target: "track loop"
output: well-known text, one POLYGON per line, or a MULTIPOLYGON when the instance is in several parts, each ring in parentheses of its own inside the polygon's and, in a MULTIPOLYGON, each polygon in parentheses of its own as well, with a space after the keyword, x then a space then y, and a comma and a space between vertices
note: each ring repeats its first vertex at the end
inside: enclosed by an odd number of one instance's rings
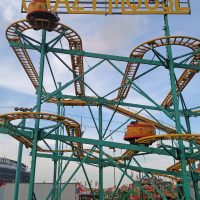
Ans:
MULTIPOLYGON (((152 40, 149 41, 142 44, 137 47, 131 52, 130 57, 134 58, 138 58, 142 59, 146 53, 152 49, 163 46, 171 45, 175 45, 187 47, 193 50, 194 51, 199 49, 200 47, 200 40, 195 38, 184 36, 173 36, 169 37, 163 37, 152 40)), ((125 78, 129 78, 132 81, 135 77, 137 72, 140 65, 139 63, 130 63, 130 61, 127 65, 124 76, 121 83, 121 87, 118 93, 117 99, 121 99, 119 98, 125 99, 127 96, 130 89, 130 84, 128 84, 128 80, 125 78)), ((181 91, 183 90, 197 72, 198 71, 194 70, 186 69, 181 76, 178 81, 178 84, 181 91)), ((165 99, 162 104, 162 106, 166 107, 170 107, 172 104, 172 97, 171 92, 170 92, 165 99)), ((195 65, 199 64, 200 58, 200 52, 193 57, 193 58, 190 63, 190 65, 195 65)))
MULTIPOLYGON (((65 127, 68 135, 70 136, 81 137, 81 131, 79 123, 78 123, 74 120, 63 116, 59 116, 54 114, 45 113, 29 112, 14 112, 12 113, 8 113, 0 115, 0 121, 3 122, 3 120, 6 120, 6 122, 10 123, 14 120, 23 119, 39 119, 46 120, 63 124, 65 127)), ((32 147, 32 141, 22 136, 14 136, 17 140, 23 143, 28 147, 32 147)), ((79 151, 80 156, 83 156, 81 149, 82 149, 82 144, 73 142, 72 144, 73 148, 75 147, 74 151, 75 149, 78 153, 79 151), (78 151, 76 150, 79 149, 78 151)), ((42 148, 38 146, 38 150, 43 152, 46 151, 42 148)))
MULTIPOLYGON (((14 47, 12 47, 15 53, 27 74, 35 88, 37 89, 38 85, 38 74, 34 66, 26 49, 22 49, 14 47)), ((80 36, 72 29, 71 28, 60 23, 58 23, 56 28, 53 31, 62 34, 63 34, 64 39, 65 37, 69 43, 69 47, 71 51, 72 50, 82 51, 82 42, 80 36)), ((28 22, 27 20, 22 20, 14 23, 10 26, 8 28, 6 32, 6 36, 9 42, 9 43, 14 42, 22 43, 20 36, 15 32, 18 31, 21 33, 28 30, 32 29, 32 27, 28 22)), ((82 75, 84 71, 83 64, 83 60, 82 56, 71 55, 72 69, 74 78, 75 78, 82 75)), ((74 82, 75 90, 76 95, 84 95, 84 90, 83 79, 82 77, 80 81, 76 81, 74 82)), ((45 92, 45 90, 43 87, 43 92, 45 92)))

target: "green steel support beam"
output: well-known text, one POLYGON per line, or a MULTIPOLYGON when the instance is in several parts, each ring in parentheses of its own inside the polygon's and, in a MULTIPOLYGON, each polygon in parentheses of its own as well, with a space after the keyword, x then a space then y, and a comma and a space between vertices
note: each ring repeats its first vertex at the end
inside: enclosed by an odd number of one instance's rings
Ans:
POLYGON ((105 60, 102 60, 100 61, 92 67, 86 71, 81 75, 72 80, 65 84, 61 87, 51 93, 50 93, 44 97, 43 102, 47 101, 53 97, 59 94, 60 96, 61 91, 68 87, 69 86, 76 81, 82 78, 83 77, 89 72, 97 67, 102 64, 105 60))
POLYGON ((113 193, 111 197, 111 200, 113 200, 114 196, 115 198, 115 194, 116 194, 123 179, 125 175, 125 173, 126 173, 129 166, 131 162, 131 158, 128 162, 128 164, 127 164, 125 169, 121 176, 121 177, 118 183, 116 188, 113 193))
MULTIPOLYGON (((158 193, 163 199, 163 200, 167 200, 167 199, 158 187, 151 179, 148 174, 148 173, 143 171, 143 172, 148 179, 151 184, 151 186, 152 184, 158 193)), ((133 157, 133 159, 138 166, 138 167, 142 168, 142 167, 138 161, 133 157)))
POLYGON ((108 60, 108 63, 110 63, 110 65, 114 67, 122 76, 126 78, 131 85, 132 88, 148 100, 152 103, 157 107, 158 107, 160 111, 161 111, 167 116, 171 119, 172 119, 172 117, 171 113, 170 113, 157 103, 147 94, 138 86, 129 78, 124 76, 126 75, 112 62, 108 60))
MULTIPOLYGON (((57 164, 58 166, 58 161, 59 160, 55 159, 52 161, 54 162, 54 166, 53 179, 53 185, 55 185, 57 177, 58 170, 57 166, 58 168, 57 164)), ((60 115, 60 111, 61 107, 60 100, 58 100, 57 107, 57 115, 60 115)), ((55 189, 52 195, 52 200, 58 200, 58 198, 56 199, 54 198, 56 193, 59 191, 57 191, 58 189, 56 186, 55 189)), ((55 151, 59 150, 58 149, 58 140, 56 140, 55 143, 55 151)), ((58 127, 55 131, 55 134, 58 135, 59 135, 59 129, 58 127)), ((61 87, 61 83, 59 81, 58 86, 59 89, 61 87)), ((60 125, 59 121, 57 124, 58 125, 60 125)), ((58 153, 54 153, 57 155, 58 155, 58 153)))
MULTIPOLYGON (((133 166, 129 165, 131 166, 128 166, 128 169, 139 172, 143 172, 157 174, 161 174, 173 176, 180 178, 181 177, 181 173, 179 172, 163 171, 165 170, 154 169, 142 167, 133 166)), ((54 155, 39 153, 37 153, 37 156, 42 158, 53 159, 66 160, 70 160, 74 162, 80 162, 80 160, 79 159, 75 157, 71 158, 66 156, 59 156, 57 157, 54 155)), ((83 163, 88 164, 92 164, 99 165, 99 161, 94 159, 88 159, 83 163)), ((111 162, 110 164, 107 159, 103 159, 103 163, 104 167, 114 167, 115 165, 114 166, 111 162)), ((118 165, 122 168, 126 169, 127 165, 118 163, 118 165)))
POLYGON ((131 120, 131 118, 128 119, 117 128, 105 137, 104 140, 105 140, 110 137, 117 131, 131 120))
MULTIPOLYGON (((18 200, 19 188, 20 179, 21 175, 21 166, 22 160, 23 148, 23 144, 19 142, 18 151, 18 155, 17 166, 16 170, 15 183, 14 198, 14 200, 18 200)), ((25 124, 26 120, 24 118, 22 121, 22 131, 24 126, 25 128, 25 124)))
POLYGON ((61 181, 62 176, 69 165, 72 158, 73 158, 74 154, 74 151, 71 155, 71 156, 68 160, 68 161, 65 165, 63 169, 57 179, 52 188, 47 195, 46 200, 48 200, 51 196, 51 194, 55 191, 56 187, 59 183, 60 179, 61 181))
MULTIPOLYGON (((128 62, 138 63, 142 64, 155 65, 162 66, 162 63, 159 61, 155 61, 144 59, 135 58, 119 56, 111 55, 104 54, 94 53, 83 51, 72 50, 56 48, 52 48, 50 52, 60 53, 65 54, 82 56, 86 57, 99 58, 109 60, 121 61, 128 62)), ((34 45, 34 49, 31 45, 20 43, 14 42, 10 42, 10 46, 13 47, 23 48, 28 49, 35 50, 35 48, 39 48, 40 50, 40 46, 34 45)), ((187 69, 198 70, 198 71, 200 70, 200 66, 184 64, 175 63, 177 68, 187 69)))
POLYGON ((85 169, 84 165, 83 163, 82 167, 86 180, 89 187, 92 195, 92 199, 95 200, 96 200, 95 195, 90 182, 89 179, 89 178, 85 169))
MULTIPOLYGON (((176 82, 175 78, 174 65, 176 65, 173 61, 172 50, 171 45, 167 45, 169 46, 166 46, 166 50, 168 59, 168 64, 170 77, 171 87, 172 96, 174 108, 174 113, 176 128, 177 133, 182 133, 181 123, 180 118, 179 109, 179 105, 176 90, 176 82)), ((190 180, 188 180, 186 169, 186 165, 185 154, 184 145, 182 140, 179 140, 178 142, 180 150, 180 156, 181 168, 183 183, 183 185, 185 200, 190 200, 190 180)), ((166 15, 164 15, 164 20, 165 26, 164 31, 165 29, 165 34, 167 37, 170 36, 170 33, 168 21, 168 16, 166 15)))
MULTIPOLYGON (((57 135, 59 136, 52 135, 50 135, 45 138, 47 139, 65 141, 81 143, 89 144, 94 145, 103 145, 101 146, 116 148, 130 150, 142 152, 150 154, 155 153, 153 154, 163 155, 172 156, 176 157, 176 151, 173 147, 171 150, 169 148, 167 151, 163 149, 160 149, 151 147, 147 147, 143 145, 132 145, 121 143, 106 141, 101 141, 93 139, 89 139, 85 138, 75 137, 63 135, 57 135)), ((11 136, 19 136, 23 135, 25 137, 29 139, 31 139, 32 135, 32 132, 26 131, 21 132, 17 134, 13 132, 14 131, 9 129, 9 128, 2 127, 1 126, 0 131, 3 134, 7 134, 11 136)), ((190 158, 199 159, 199 154, 195 155, 191 153, 186 153, 185 155, 187 160, 188 159, 190 158)), ((43 132, 41 134, 41 138, 47 134, 43 132)))
MULTIPOLYGON (((199 191, 198 180, 199 182, 198 178, 195 177, 196 173, 196 167, 195 163, 191 163, 193 164, 189 165, 190 171, 191 172, 191 176, 193 183, 195 194, 195 196, 197 200, 200 199, 200 195, 199 191)), ((187 129, 189 134, 191 134, 191 130, 190 119, 188 116, 185 116, 185 118, 187 129)), ((193 154, 194 154, 193 144, 191 141, 189 144, 190 149, 191 148, 190 152, 193 154)))
MULTIPOLYGON (((86 101, 84 102, 95 104, 93 105, 107 104, 105 105, 115 106, 119 105, 123 106, 139 108, 143 108, 147 109, 160 111, 160 109, 158 107, 154 106, 144 105, 131 103, 115 101, 116 100, 108 100, 102 97, 92 97, 80 96, 66 95, 62 95, 62 98, 65 99, 72 99, 86 101)), ((48 96, 48 93, 47 94, 48 96)))
POLYGON ((119 104, 122 99, 121 97, 120 99, 119 99, 114 111, 113 112, 111 117, 105 130, 103 134, 103 138, 104 138, 111 123, 114 117, 117 112, 117 108, 119 107, 119 104))
POLYGON ((170 152, 172 153, 170 154, 164 150, 156 148, 151 147, 147 147, 144 145, 133 145, 121 143, 97 140, 93 139, 82 138, 78 137, 66 136, 57 135, 59 136, 54 135, 50 135, 45 139, 54 139, 52 140, 58 139, 62 141, 66 141, 73 142, 89 144, 94 145, 100 146, 99 145, 107 147, 111 147, 115 148, 124 149, 130 150, 143 152, 148 153, 154 153, 160 155, 166 155, 171 156, 171 154, 176 154, 176 151, 172 150, 170 152))
MULTIPOLYGON (((109 147, 123 149, 136 151, 143 152, 151 154, 165 155, 170 156, 174 154, 175 155, 176 155, 176 151, 174 149, 170 150, 169 149, 167 153, 165 150, 151 147, 147 147, 144 145, 133 145, 121 143, 106 141, 103 140, 101 141, 98 140, 85 138, 77 137, 62 135, 49 135, 45 138, 47 139, 64 141, 82 143, 94 145, 100 146, 99 145, 106 147, 109 147), (170 155, 169 153, 170 151, 170 155)), ((0 132, 6 134, 8 134, 12 136, 17 135, 11 131, 10 130, 3 127, 4 128, 0 128, 0 132)), ((30 139, 31 139, 32 135, 32 132, 23 131, 24 134, 23 135, 30 139)), ((41 138, 47 134, 43 132, 41 134, 41 138)), ((188 157, 186 158, 190 158, 191 155, 192 157, 192 154, 187 154, 188 157)))
MULTIPOLYGON (((31 166, 30 180, 29 189, 28 200, 32 200, 34 192, 35 173, 36 165, 37 144, 38 140, 38 133, 40 122, 39 118, 38 120, 37 118, 35 121, 35 129, 33 137, 32 157, 31 166)), ((41 110, 41 103, 43 84, 44 65, 45 56, 46 52, 46 31, 44 30, 42 30, 42 34, 41 53, 40 63, 39 78, 39 82, 37 92, 37 105, 36 112, 40 112, 41 110)))
POLYGON ((18 200, 19 188, 20 179, 21 169, 22 156, 23 150, 23 144, 19 142, 18 153, 17 167, 16 171, 15 182, 14 199, 14 200, 18 200))
MULTIPOLYGON (((104 169, 103 162, 103 147, 100 143, 99 148, 99 200, 104 200, 104 196, 103 181, 104 181, 103 178, 103 167, 104 169)), ((102 105, 100 105, 99 108, 99 141, 102 141, 103 139, 103 126, 102 121, 103 123, 102 109, 102 105)))
POLYGON ((143 188, 141 184, 136 181, 126 172, 113 160, 111 159, 113 158, 108 157, 104 152, 104 155, 108 158, 109 162, 110 162, 116 167, 123 173, 124 173, 126 177, 130 179, 136 186, 140 188, 140 190, 141 190, 149 197, 151 198, 149 199, 155 200, 151 194, 145 190, 143 188))
MULTIPOLYGON (((70 182, 75 175, 78 171, 85 161, 89 156, 89 155, 93 153, 96 147, 94 146, 93 146, 90 151, 88 155, 83 158, 78 166, 74 171, 70 177, 58 193, 56 194, 55 199, 60 196, 61 196, 62 193, 70 182)), ((48 200, 47 198, 46 200, 48 200)))

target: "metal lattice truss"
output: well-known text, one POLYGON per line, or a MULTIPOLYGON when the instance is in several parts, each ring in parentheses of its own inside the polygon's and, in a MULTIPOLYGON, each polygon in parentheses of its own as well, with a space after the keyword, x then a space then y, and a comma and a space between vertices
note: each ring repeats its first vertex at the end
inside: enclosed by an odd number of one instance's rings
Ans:
MULTIPOLYGON (((185 88, 200 69, 200 40, 191 37, 181 36, 168 36, 155 39, 144 43, 134 49, 129 57, 125 57, 87 52, 83 51, 82 42, 78 34, 70 28, 58 22, 54 32, 59 35, 46 44, 46 32, 42 30, 42 41, 41 43, 24 34, 25 31, 33 29, 27 20, 21 20, 12 24, 6 31, 6 35, 9 42, 16 55, 38 93, 36 112, 17 112, 0 115, 0 128, 1 132, 10 135, 28 147, 32 148, 33 160, 32 165, 31 182, 32 186, 29 192, 29 199, 32 199, 35 170, 35 161, 36 157, 52 158, 56 164, 59 159, 68 161, 62 172, 58 178, 54 180, 55 185, 59 182, 70 161, 75 161, 79 164, 73 175, 82 167, 92 193, 93 191, 83 165, 85 163, 99 167, 100 179, 100 187, 99 192, 102 200, 103 190, 102 172, 104 167, 117 167, 122 173, 122 180, 125 175, 148 196, 154 200, 153 196, 143 189, 144 188, 126 173, 127 169, 133 170, 144 173, 144 176, 150 179, 149 174, 162 175, 179 181, 183 180, 184 194, 188 200, 187 187, 190 172, 187 171, 186 166, 196 162, 199 158, 199 148, 200 136, 197 134, 191 134, 190 125, 185 129, 179 121, 181 116, 188 117, 199 116, 199 113, 188 108, 186 116, 184 108, 180 111, 177 101, 177 97, 185 88), (133 144, 128 144, 113 142, 106 140, 111 134, 106 135, 109 125, 103 134, 102 121, 102 107, 109 109, 113 112, 110 122, 111 122, 116 112, 131 119, 150 123, 166 134, 163 135, 137 139, 133 144), (69 54, 71 57, 71 69, 61 58, 57 57, 73 74, 73 80, 67 83, 50 93, 43 87, 42 72, 37 72, 28 53, 27 49, 38 51, 41 55, 41 60, 40 71, 44 66, 45 55, 51 51, 56 57, 57 53, 69 54), (84 76, 105 61, 123 75, 121 85, 118 90, 118 94, 116 98, 111 100, 99 96, 93 97, 87 96, 85 92, 85 84, 84 76), (160 106, 134 83, 139 68, 141 64, 145 64, 157 66, 163 66, 169 70, 172 86, 172 92, 169 92, 160 106), (99 139, 84 138, 81 131, 80 124, 74 120, 63 116, 60 112, 62 106, 88 106, 99 136, 99 139), (141 166, 135 156, 151 154, 169 156, 180 161, 164 170, 150 169, 141 166), (128 110, 127 106, 157 111, 161 111, 171 120, 176 123, 176 128, 171 127, 162 123, 155 118, 148 118, 141 115, 137 112, 128 110), (124 101, 133 85, 140 93, 154 104, 153 106, 128 103, 124 101), (191 49, 191 52, 180 57, 173 58, 170 54, 172 45, 183 46, 191 49), (45 102, 57 104, 59 111, 57 115, 41 112, 41 105, 45 102), (35 128, 31 129, 20 125, 13 125, 11 121, 19 119, 23 120, 30 119, 35 119, 35 128), (83 62, 83 56, 101 59, 98 63, 86 71, 84 71, 83 62), (111 149, 121 149, 126 150, 119 156, 115 157, 104 152, 103 147, 107 147, 111 149), (47 120, 56 123, 49 131, 40 128, 39 124, 40 120, 47 120), (55 46, 63 37, 69 42, 69 49, 57 48, 55 46), (75 96, 62 94, 62 91, 73 83, 75 90, 75 96), (93 115, 89 106, 98 106, 99 124, 97 125, 93 115), (127 66, 124 72, 116 67, 113 61, 127 61, 127 66), (174 68, 186 69, 176 82, 175 78, 174 68), (144 59, 145 54, 151 50, 158 60, 150 60, 144 59), (165 46, 168 54, 166 58, 157 51, 157 48, 165 46), (71 149, 58 149, 58 142, 66 143, 71 146, 71 149), (55 149, 51 149, 45 139, 56 141, 55 149), (176 141, 176 146, 170 146, 163 143, 166 140, 176 141), (38 145, 38 141, 43 141, 49 149, 47 150, 38 145), (57 131, 61 126, 65 128, 65 134, 60 135, 57 131), (150 146, 155 142, 160 141, 160 148, 150 146), (186 153, 183 141, 187 142, 189 146, 186 153), (72 152, 71 157, 61 155, 66 152, 72 152), (91 149, 84 148, 83 144, 92 145, 91 149), (129 165, 133 160, 138 166, 129 165), (180 58, 184 58, 180 63, 175 62, 180 58)), ((65 188, 65 186, 72 180, 72 175, 64 187, 60 190, 58 194, 54 194, 55 189, 54 186, 47 196, 48 200, 53 193, 56 200, 65 188)), ((152 183, 155 187, 157 192, 165 199, 165 195, 156 185, 152 183)), ((116 190, 113 194, 113 198, 119 186, 117 186, 116 190)), ((37 24, 41 22, 36 20, 37 24)), ((55 163, 55 172, 57 166, 55 163)))

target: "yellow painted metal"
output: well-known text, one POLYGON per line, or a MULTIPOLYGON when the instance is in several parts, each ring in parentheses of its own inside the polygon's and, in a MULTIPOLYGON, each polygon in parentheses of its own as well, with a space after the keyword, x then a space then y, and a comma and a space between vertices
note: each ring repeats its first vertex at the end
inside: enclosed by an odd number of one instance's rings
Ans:
POLYGON ((164 174, 156 173, 152 173, 155 175, 163 177, 168 178, 176 182, 179 182, 183 180, 180 178, 176 178, 176 177, 164 174))
POLYGON ((155 127, 148 123, 144 122, 134 122, 133 124, 129 124, 127 127, 127 129, 125 133, 124 140, 130 141, 134 141, 133 140, 149 136, 153 136, 157 134, 156 133, 155 127))
MULTIPOLYGON (((114 1, 110 0, 106 1, 96 0, 89 1, 81 0, 71 0, 73 1, 65 0, 58 0, 52 1, 48 0, 47 3, 47 7, 53 11, 54 12, 65 14, 97 14, 99 15, 114 14, 130 15, 143 14, 190 14, 190 9, 189 2, 184 3, 179 1, 180 0, 172 0, 168 1, 168 5, 166 7, 166 5, 163 1, 155 0, 153 3, 147 0, 139 0, 135 2, 131 2, 130 0, 120 0, 122 1, 116 0, 114 1)), ((22 0, 22 8, 23 12, 27 12, 28 9, 26 4, 27 0, 22 0)))
MULTIPOLYGON (((146 42, 142 44, 137 47, 131 52, 130 57, 135 58, 143 58, 145 54, 153 48, 155 48, 170 45, 174 45, 187 47, 194 51, 198 49, 199 49, 200 44, 200 40, 196 38, 185 36, 172 36, 170 37, 163 37, 154 39, 146 42)), ((121 86, 126 85, 129 81, 125 78, 127 77, 132 80, 134 79, 138 70, 141 64, 137 63, 130 63, 130 61, 127 65, 125 72, 125 75, 122 80, 121 85, 121 86)), ((186 69, 180 77, 178 81, 179 87, 181 91, 183 90, 193 77, 198 71, 194 70, 186 69)), ((121 99, 119 98, 125 99, 127 96, 130 89, 129 85, 122 87, 119 91, 116 99, 121 99)), ((172 97, 171 92, 170 92, 165 99, 162 104, 162 106, 167 107, 171 106, 172 104, 172 97)), ((200 59, 200 53, 195 55, 190 63, 190 65, 196 65, 199 63, 200 59)))
MULTIPOLYGON (((140 115, 133 111, 130 111, 124 108, 113 106, 105 105, 103 106, 111 110, 115 110, 115 108, 117 112, 130 118, 131 118, 135 119, 139 121, 146 122, 156 127, 157 129, 167 133, 175 133, 175 129, 171 127, 167 126, 164 125, 147 118, 140 115)), ((65 106, 86 106, 86 102, 81 100, 61 99, 60 102, 65 106)), ((49 102, 52 103, 57 103, 57 100, 55 99, 50 99, 49 102)), ((94 99, 95 101, 95 97, 93 97, 94 99)))
POLYGON ((136 140, 135 142, 139 144, 141 143, 143 144, 147 144, 155 142, 161 140, 182 140, 189 141, 193 140, 198 144, 200 144, 200 134, 163 134, 165 135, 160 135, 152 136, 141 138, 136 140))
POLYGON ((136 113, 137 112, 130 111, 126 109, 120 107, 116 108, 115 106, 111 106, 105 105, 106 108, 113 110, 117 109, 117 112, 128 117, 144 122, 146 122, 154 126, 159 130, 161 130, 167 133, 175 133, 175 129, 172 128, 161 124, 152 120, 142 116, 136 113))
POLYGON ((38 1, 32 1, 28 6, 27 13, 30 13, 34 11, 47 11, 46 2, 45 1, 41 2, 43 1, 36 2, 38 1))
MULTIPOLYGON (((22 49, 14 47, 12 47, 19 60, 31 81, 35 88, 37 89, 38 85, 38 75, 26 49, 22 49)), ((61 34, 64 33, 64 38, 66 38, 69 43, 69 46, 70 50, 82 50, 82 42, 80 36, 72 29, 71 28, 60 23, 57 23, 57 27, 53 30, 56 32, 61 34)), ((22 42, 21 39, 17 33, 15 32, 16 30, 22 33, 25 31, 32 29, 32 27, 28 22, 27 20, 21 20, 14 23, 9 26, 6 32, 6 36, 9 42, 22 42)), ((71 55, 71 59, 74 78, 75 78, 77 74, 79 76, 83 74, 84 69, 83 64, 83 60, 82 56, 71 55)), ((74 83, 75 91, 76 95, 83 95, 84 93, 84 89, 83 85, 79 81, 75 81, 74 83)), ((45 92, 45 90, 43 87, 43 92, 45 92)))
MULTIPOLYGON (((3 122, 3 119, 6 119, 7 122, 10 122, 14 120, 21 119, 39 119, 46 120, 54 122, 58 122, 62 123, 65 127, 68 135, 71 136, 72 134, 76 137, 81 137, 81 131, 79 123, 78 123, 74 120, 63 116, 59 116, 54 114, 45 113, 29 112, 14 112, 12 113, 1 114, 0 117, 0 122, 3 122), (73 133, 71 131, 71 129, 73 129, 73 133)), ((28 147, 32 147, 32 141, 29 140, 24 137, 19 136, 15 136, 16 139, 23 143, 28 147)), ((82 144, 73 142, 73 146, 80 148, 78 149, 82 149, 82 144)), ((44 152, 44 151, 47 152, 47 150, 45 150, 42 148, 38 146, 38 150, 44 152)), ((78 152, 83 156, 82 151, 78 152)))
MULTIPOLYGON (((179 162, 175 163, 176 164, 170 166, 170 167, 167 168, 167 171, 180 171, 181 169, 181 164, 182 163, 179 162)), ((190 159, 186 161, 187 166, 188 165, 193 163, 197 161, 197 160, 194 159, 190 159)))

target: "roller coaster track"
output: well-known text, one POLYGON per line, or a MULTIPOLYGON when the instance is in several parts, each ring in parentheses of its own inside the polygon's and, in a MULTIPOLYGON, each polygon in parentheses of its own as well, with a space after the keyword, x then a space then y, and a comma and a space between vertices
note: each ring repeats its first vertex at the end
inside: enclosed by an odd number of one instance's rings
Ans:
MULTIPOLYGON (((116 110, 117 112, 122 114, 130 118, 136 119, 140 121, 151 123, 153 125, 158 129, 169 134, 171 133, 175 133, 175 129, 169 127, 161 124, 152 120, 149 119, 140 115, 135 112, 126 110, 126 109, 118 107, 105 105, 103 106, 111 110, 116 110)), ((71 100, 63 99, 62 98, 61 103, 66 106, 74 105, 81 106, 85 106, 86 104, 86 102, 85 101, 77 100, 71 100)), ((131 158, 133 156, 137 154, 138 154, 138 152, 130 150, 126 150, 121 157, 115 158, 114 159, 119 161, 122 160, 127 160, 131 158)), ((51 103, 57 103, 57 101, 55 100, 53 101, 52 99, 51 103)), ((151 142, 148 143, 151 144, 151 142)), ((146 144, 148 145, 147 142, 146 144)))
MULTIPOLYGON (((46 113, 28 112, 14 112, 12 113, 1 114, 0 117, 0 125, 5 126, 6 126, 5 123, 10 125, 13 120, 26 119, 37 119, 46 120, 54 122, 63 124, 64 125, 68 135, 70 136, 81 137, 81 132, 80 125, 76 121, 66 117, 53 114, 46 113)), ((83 145, 82 144, 73 142, 72 144, 71 142, 72 149, 54 150, 47 150, 37 145, 37 151, 42 152, 73 152, 77 153, 74 155, 80 158, 84 158, 84 153, 82 152, 87 152, 91 150, 89 149, 83 149, 83 145)), ((120 164, 121 164, 121 161, 127 160, 131 158, 133 156, 139 153, 140 152, 128 150, 119 157, 113 157, 107 154, 106 155, 114 160, 120 164)), ((14 138, 25 145, 28 148, 32 148, 32 144, 33 144, 31 139, 29 139, 22 135, 17 134, 12 136, 14 138)), ((149 141, 149 137, 142 139, 145 140, 145 139, 148 141, 137 141, 138 144, 148 144, 154 142, 159 139, 161 139, 156 136, 154 136, 153 140, 149 141)), ((188 135, 181 136, 178 134, 173 134, 170 136, 169 134, 168 138, 171 137, 178 139, 176 138, 183 138, 186 140, 188 140, 184 137, 189 137, 188 135)), ((164 176, 171 179, 176 180, 181 180, 171 176, 167 176, 164 174, 156 174, 154 175, 164 176)), ((197 135, 190 135, 189 139, 193 139, 193 140, 197 138, 197 135)), ((90 157, 89 159, 90 159, 94 160, 95 158, 90 157)), ((96 149, 95 153, 99 153, 98 149, 97 151, 96 149)), ((199 134, 198 137, 200 137, 199 134)))
POLYGON ((120 107, 116 108, 117 107, 113 106, 104 105, 105 107, 109 109, 114 110, 116 109, 118 113, 119 113, 128 117, 141 121, 149 123, 156 127, 158 129, 163 131, 167 133, 174 133, 175 131, 175 129, 169 127, 161 124, 159 123, 142 116, 136 113, 137 112, 130 111, 126 109, 120 107))
MULTIPOLYGON (((68 135, 69 136, 81 137, 81 131, 79 123, 78 124, 75 120, 62 116, 60 116, 52 114, 47 113, 27 112, 14 112, 12 113, 8 113, 0 115, 0 123, 3 123, 4 120, 6 120, 6 123, 11 123, 11 121, 19 119, 39 119, 46 120, 63 124, 64 125, 68 135)), ((27 147, 32 147, 32 141, 23 136, 21 136, 15 135, 14 138, 23 143, 27 147)), ((82 146, 82 144, 73 142, 75 143, 73 143, 71 144, 72 148, 79 149, 78 151, 80 156, 83 156, 81 149, 83 149, 82 146)), ((37 147, 38 151, 47 152, 47 150, 45 150, 39 146, 37 147)))
POLYGON ((183 140, 188 141, 192 140, 196 142, 198 144, 200 144, 200 134, 166 134, 164 135, 160 135, 152 136, 141 138, 136 140, 136 144, 137 143, 147 144, 155 142, 159 140, 181 140, 179 139, 183 140))
MULTIPOLYGON (((37 89, 38 85, 38 74, 34 66, 26 49, 16 48, 18 47, 12 47, 16 55, 23 67, 31 81, 34 87, 37 89)), ((73 30, 67 26, 64 25, 60 23, 58 23, 56 29, 55 27, 54 31, 63 35, 68 41, 70 50, 82 50, 82 42, 80 36, 73 30)), ((9 26, 6 32, 6 36, 9 42, 9 43, 14 42, 21 43, 22 39, 21 38, 17 32, 23 33, 23 32, 27 30, 32 29, 32 27, 28 22, 27 20, 22 20, 16 22, 9 26)), ((83 57, 81 56, 71 55, 72 68, 74 77, 82 75, 84 70, 83 67, 83 57)), ((79 81, 75 81, 74 83, 75 89, 75 93, 78 97, 78 95, 83 95, 84 93, 84 87, 83 83, 84 79, 83 78, 79 81)), ((45 90, 43 87, 43 92, 45 92, 45 90)))
MULTIPOLYGON (((165 135, 153 136, 143 138, 136 140, 136 143, 141 144, 147 144, 155 142, 159 140, 178 140, 191 141, 195 141, 195 143, 199 145, 200 143, 200 134, 169 134, 165 135)), ((181 167, 181 163, 179 162, 176 163, 167 168, 167 171, 180 171, 181 167)), ((197 161, 195 160, 197 159, 188 159, 186 162, 187 165, 191 164, 197 161)), ((199 154, 199 151, 198 151, 193 154, 199 154)))
MULTIPOLYGON (((155 48, 163 46, 172 45, 177 45, 187 47, 193 50, 194 51, 200 48, 200 40, 195 38, 183 36, 173 36, 169 37, 163 37, 152 40, 151 40, 140 45, 133 50, 130 55, 131 58, 138 58, 142 59, 147 52, 155 48)), ((128 80, 126 78, 133 80, 135 77, 140 65, 139 63, 134 63, 128 62, 123 79, 122 78, 121 86, 120 90, 118 92, 117 99, 125 99, 127 96, 130 89, 130 84, 128 84, 128 80)), ((179 88, 181 92, 187 85, 198 71, 194 70, 186 69, 183 73, 178 80, 178 84, 177 91, 179 88)), ((164 100, 161 105, 165 107, 170 107, 172 104, 172 95, 170 91, 164 100)), ((193 58, 190 63, 190 65, 195 65, 199 64, 200 60, 200 52, 193 57, 193 58)))
MULTIPOLYGON (((153 48, 169 45, 178 45, 188 47, 194 51, 200 48, 200 40, 194 38, 181 36, 174 36, 170 37, 165 37, 152 40, 142 44, 133 50, 130 57, 135 58, 143 58, 144 55, 153 48)), ((23 113, 18 112, 2 115, 0 115, 0 122, 4 117, 9 122, 16 119, 43 119, 62 123, 65 127, 68 135, 72 135, 72 133, 77 137, 81 137, 80 125, 73 120, 65 117, 46 113, 23 112, 23 113)), ((128 117, 153 124, 158 129, 169 134, 162 136, 162 139, 170 139, 170 135, 174 135, 174 139, 193 140, 195 136, 176 136, 174 129, 156 122, 131 111, 119 107, 103 105, 109 109, 114 110, 128 117)), ((12 47, 15 53, 35 88, 37 89, 38 85, 38 74, 32 62, 26 49, 21 49, 16 47, 12 47)), ((64 37, 68 40, 70 50, 78 50, 82 51, 82 41, 78 34, 70 28, 62 24, 58 23, 58 24, 54 31, 61 34, 64 33, 64 37)), ((26 20, 22 20, 12 24, 12 25, 7 28, 6 35, 9 43, 14 42, 22 43, 23 42, 18 32, 22 33, 27 30, 32 29, 31 25, 26 20)), ((132 80, 135 78, 138 69, 140 65, 139 63, 128 63, 126 68, 125 75, 122 80, 121 86, 122 86, 118 93, 117 98, 125 99, 127 97, 130 87, 125 77, 127 77, 132 80)), ((84 71, 83 66, 83 57, 81 56, 71 55, 72 68, 74 77, 82 75, 84 71)), ((198 71, 194 70, 186 69, 178 80, 178 88, 182 91, 198 71)), ((120 157, 112 158, 118 162, 129 159, 133 156, 139 153, 139 152, 127 150, 120 157)), ((84 91, 83 78, 82 81, 74 81, 75 93, 77 96, 84 95, 84 91)), ((23 143, 28 147, 32 148, 32 141, 23 136, 15 135, 14 138, 23 143)), ((148 145, 160 139, 157 135, 155 139, 144 138, 136 142, 139 144, 144 144, 148 145)), ((78 105, 85 106, 86 102, 78 100, 68 100, 70 101, 64 100, 67 105, 78 105)), ((167 107, 172 105, 171 91, 162 103, 162 106, 167 107)), ((194 56, 189 65, 195 65, 199 64, 200 58, 200 53, 194 56)), ((84 157, 82 144, 78 143, 73 143, 72 146, 77 147, 80 156, 84 157)), ((180 168, 180 163, 176 163, 176 164, 168 168, 169 171, 178 171, 180 168)), ((42 149, 39 145, 36 150, 43 152, 50 152, 50 150, 42 149)), ((64 152, 70 152, 75 150, 57 150, 64 152)), ((196 162, 192 158, 189 162, 196 162)), ((42 92, 45 92, 44 87, 42 92)))

